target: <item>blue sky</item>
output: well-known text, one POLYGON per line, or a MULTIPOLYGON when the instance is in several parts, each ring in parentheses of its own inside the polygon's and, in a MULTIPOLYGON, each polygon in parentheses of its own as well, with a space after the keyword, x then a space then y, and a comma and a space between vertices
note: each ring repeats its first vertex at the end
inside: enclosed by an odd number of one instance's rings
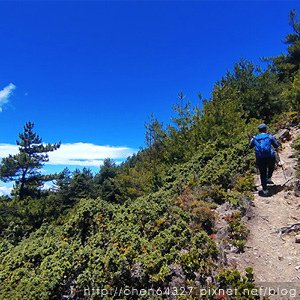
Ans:
POLYGON ((293 7, 300 11, 300 2, 286 1, 219 1, 177 2, 165 1, 139 2, 135 1, 109 2, 100 1, 84 2, 77 1, 29 2, 14 2, 0 2, 1 15, 0 30, 2 41, 0 49, 1 66, 0 87, 0 144, 5 144, 5 151, 0 149, 0 158, 13 145, 25 122, 29 120, 35 122, 37 131, 45 142, 58 142, 73 145, 71 158, 60 150, 59 156, 48 169, 58 170, 76 159, 85 162, 80 164, 95 166, 95 159, 100 160, 111 153, 116 160, 121 160, 144 144, 144 124, 153 111, 165 124, 169 122, 172 112, 171 107, 176 101, 178 92, 182 90, 193 103, 197 103, 199 91, 208 98, 214 83, 242 57, 260 63, 259 58, 263 56, 274 56, 286 51, 286 46, 281 42, 289 31, 288 14, 293 7), (111 147, 99 150, 98 145, 111 147))

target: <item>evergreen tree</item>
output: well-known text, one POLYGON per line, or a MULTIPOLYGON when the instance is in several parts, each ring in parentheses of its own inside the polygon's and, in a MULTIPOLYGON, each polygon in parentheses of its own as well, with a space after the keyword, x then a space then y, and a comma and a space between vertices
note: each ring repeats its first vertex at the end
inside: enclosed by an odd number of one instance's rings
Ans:
POLYGON ((173 110, 176 114, 176 116, 172 118, 172 125, 167 126, 168 133, 168 137, 165 141, 165 148, 167 148, 166 159, 170 164, 186 161, 192 154, 195 148, 194 144, 193 147, 189 147, 190 143, 195 144, 194 139, 194 132, 190 129, 194 126, 194 122, 193 124, 195 114, 198 112, 198 107, 193 107, 190 101, 185 101, 185 96, 182 92, 178 92, 178 97, 179 101, 173 106, 173 110))
POLYGON ((288 55, 282 55, 278 56, 273 59, 275 69, 279 75, 281 80, 291 79, 289 78, 299 69, 300 59, 300 19, 297 14, 296 10, 292 10, 289 15, 289 23, 292 28, 293 32, 287 35, 284 42, 288 45, 288 55))
POLYGON ((163 141, 166 137, 166 133, 163 128, 163 123, 159 122, 157 118, 155 118, 154 114, 151 114, 149 121, 145 125, 146 131, 145 136, 145 140, 147 147, 147 153, 149 158, 150 168, 151 169, 155 168, 155 166, 161 158, 163 150, 163 141))
POLYGON ((19 134, 19 140, 16 142, 19 147, 19 153, 3 158, 0 167, 0 179, 5 182, 15 181, 14 194, 18 195, 19 199, 23 199, 27 196, 37 196, 40 192, 39 188, 41 188, 44 182, 51 180, 55 177, 52 176, 40 174, 40 170, 45 162, 49 161, 47 153, 56 150, 60 147, 60 143, 54 144, 48 144, 44 145, 41 138, 33 131, 34 124, 28 121, 24 127, 24 132, 19 134))
POLYGON ((255 66, 250 62, 244 59, 235 64, 233 72, 229 72, 216 84, 215 91, 218 90, 218 94, 214 93, 214 98, 227 99, 235 100, 241 113, 243 118, 248 122, 253 118, 264 120, 268 124, 275 115, 279 114, 286 109, 288 109, 287 104, 283 100, 281 96, 284 87, 282 83, 278 80, 278 76, 268 70, 262 72, 260 68, 255 66))
POLYGON ((116 163, 112 160, 113 159, 107 158, 103 161, 103 165, 100 168, 100 172, 95 176, 95 180, 96 184, 102 185, 106 179, 113 178, 116 176, 117 172, 117 168, 116 163))
POLYGON ((84 198, 89 198, 87 197, 95 198, 95 193, 94 178, 91 170, 87 168, 83 168, 82 171, 78 169, 77 169, 73 172, 73 176, 70 182, 69 186, 70 194, 70 198, 69 200, 73 201, 77 199, 84 198))
POLYGON ((115 200, 115 194, 117 191, 116 183, 114 180, 118 173, 118 167, 114 161, 115 160, 109 159, 111 158, 106 158, 103 163, 98 174, 96 174, 95 179, 94 179, 98 193, 102 198, 108 201, 114 202, 115 200))

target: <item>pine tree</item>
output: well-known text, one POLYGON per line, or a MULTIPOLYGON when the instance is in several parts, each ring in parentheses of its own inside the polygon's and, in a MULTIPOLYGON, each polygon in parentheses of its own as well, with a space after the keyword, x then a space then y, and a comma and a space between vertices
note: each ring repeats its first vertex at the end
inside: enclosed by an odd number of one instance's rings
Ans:
POLYGON ((151 114, 149 121, 149 122, 145 123, 146 132, 145 135, 145 141, 148 149, 147 154, 148 152, 149 161, 151 168, 162 158, 163 146, 163 141, 166 137, 166 133, 163 128, 163 124, 159 122, 157 118, 155 118, 154 114, 151 114))
POLYGON ((41 138, 33 131, 34 124, 30 122, 27 122, 24 127, 24 132, 19 134, 19 140, 16 142, 19 147, 19 153, 3 158, 0 167, 0 179, 5 182, 15 181, 14 192, 19 198, 21 200, 28 196, 35 196, 40 193, 40 189, 45 181, 53 180, 53 176, 47 175, 42 175, 40 171, 45 162, 49 161, 47 153, 56 150, 60 147, 60 143, 54 144, 48 144, 44 145, 41 138))
POLYGON ((278 73, 281 80, 291 79, 289 78, 299 69, 300 61, 300 19, 296 11, 297 10, 292 10, 289 15, 289 24, 292 28, 293 32, 287 35, 284 42, 288 45, 288 55, 282 55, 278 56, 273 59, 275 69, 278 73))

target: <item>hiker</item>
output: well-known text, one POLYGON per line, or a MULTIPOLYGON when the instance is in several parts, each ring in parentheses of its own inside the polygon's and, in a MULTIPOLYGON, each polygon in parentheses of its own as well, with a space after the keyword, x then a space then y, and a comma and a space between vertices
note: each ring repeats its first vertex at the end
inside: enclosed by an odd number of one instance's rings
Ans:
POLYGON ((259 134, 252 138, 250 144, 250 148, 255 148, 256 159, 256 163, 259 170, 262 188, 262 192, 261 192, 263 196, 267 196, 268 194, 267 184, 274 184, 271 178, 275 167, 276 157, 274 148, 278 148, 279 145, 275 138, 270 134, 267 133, 267 126, 264 124, 260 124, 258 127, 259 134))

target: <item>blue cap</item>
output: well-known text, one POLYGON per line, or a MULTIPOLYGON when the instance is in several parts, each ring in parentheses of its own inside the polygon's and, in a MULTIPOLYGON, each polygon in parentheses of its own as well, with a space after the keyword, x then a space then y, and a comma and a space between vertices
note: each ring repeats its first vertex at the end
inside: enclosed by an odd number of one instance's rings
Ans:
POLYGON ((260 130, 267 129, 267 128, 266 124, 263 123, 259 125, 258 128, 260 130))

